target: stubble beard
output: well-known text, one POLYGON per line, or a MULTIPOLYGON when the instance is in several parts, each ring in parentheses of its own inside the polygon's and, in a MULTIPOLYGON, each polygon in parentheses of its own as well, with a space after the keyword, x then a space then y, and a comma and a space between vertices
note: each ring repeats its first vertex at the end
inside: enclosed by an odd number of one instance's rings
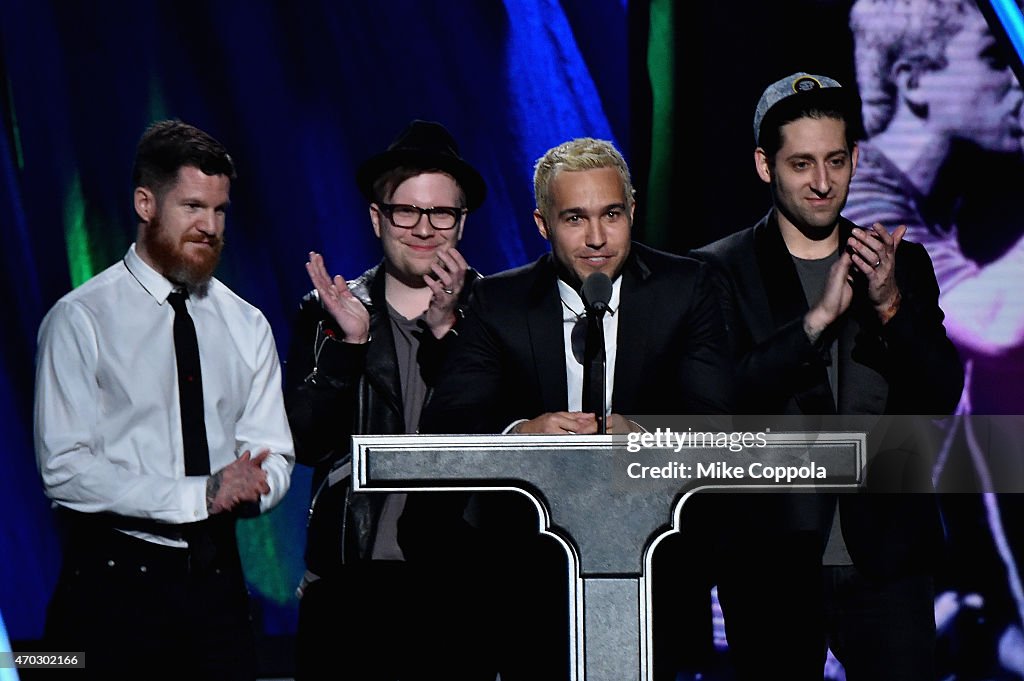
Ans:
POLYGON ((799 209, 795 209, 779 199, 780 189, 773 181, 773 194, 776 209, 789 220, 791 224, 807 238, 813 241, 819 241, 828 238, 836 228, 849 193, 843 198, 827 219, 818 218, 810 211, 803 215, 799 209))

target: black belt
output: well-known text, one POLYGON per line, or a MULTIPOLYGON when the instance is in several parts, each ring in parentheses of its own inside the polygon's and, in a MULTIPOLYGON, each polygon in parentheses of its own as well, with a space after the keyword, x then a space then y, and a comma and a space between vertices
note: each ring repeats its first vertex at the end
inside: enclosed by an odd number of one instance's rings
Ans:
POLYGON ((235 516, 227 514, 218 515, 193 523, 173 524, 110 513, 83 513, 60 506, 58 515, 64 526, 69 547, 73 553, 91 555, 98 549, 125 550, 134 544, 134 550, 150 553, 152 558, 164 557, 173 562, 181 558, 190 569, 205 569, 217 564, 228 568, 238 563, 235 531, 235 516), (166 546, 127 535, 123 531, 139 531, 174 540, 187 542, 189 548, 166 546), (131 543, 123 542, 126 537, 131 543))
POLYGON ((71 531, 77 530, 114 529, 125 531, 140 531, 178 541, 188 541, 190 534, 215 521, 212 517, 201 521, 177 524, 160 522, 152 519, 126 516, 110 512, 86 513, 73 510, 63 506, 58 506, 58 515, 71 531))

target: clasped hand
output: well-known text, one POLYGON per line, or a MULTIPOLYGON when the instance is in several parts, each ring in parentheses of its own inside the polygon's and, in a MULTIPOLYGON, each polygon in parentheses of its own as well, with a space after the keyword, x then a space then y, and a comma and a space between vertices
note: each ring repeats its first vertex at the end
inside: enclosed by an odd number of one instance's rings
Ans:
MULTIPOLYGON (((522 423, 515 428, 514 432, 528 434, 596 434, 598 429, 595 413, 560 411, 546 413, 522 423)), ((619 434, 631 432, 640 428, 622 416, 614 413, 608 416, 606 423, 606 433, 611 434, 619 434)))
POLYGON ((207 484, 207 508, 210 515, 234 510, 244 503, 258 502, 261 494, 268 494, 270 490, 266 473, 262 468, 262 464, 270 454, 269 450, 262 450, 254 458, 248 449, 240 457, 211 476, 207 484))

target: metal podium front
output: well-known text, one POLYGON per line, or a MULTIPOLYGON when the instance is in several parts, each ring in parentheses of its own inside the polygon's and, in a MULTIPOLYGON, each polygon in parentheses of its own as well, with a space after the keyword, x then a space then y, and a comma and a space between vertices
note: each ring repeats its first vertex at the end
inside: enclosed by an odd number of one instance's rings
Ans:
POLYGON ((703 489, 802 491, 839 491, 859 486, 865 457, 865 434, 856 432, 796 433, 758 433, 758 442, 745 442, 743 447, 683 446, 682 440, 655 441, 652 433, 646 444, 611 435, 546 436, 538 435, 362 435, 353 437, 353 487, 356 492, 519 491, 531 499, 538 509, 539 531, 554 537, 569 555, 571 668, 576 681, 646 681, 651 678, 651 553, 660 540, 677 530, 687 497, 703 489))

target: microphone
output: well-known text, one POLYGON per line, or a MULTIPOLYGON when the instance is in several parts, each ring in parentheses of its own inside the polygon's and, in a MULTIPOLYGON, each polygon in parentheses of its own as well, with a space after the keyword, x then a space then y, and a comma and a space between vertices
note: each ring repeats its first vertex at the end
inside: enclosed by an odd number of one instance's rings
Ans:
POLYGON ((606 434, 607 397, 606 392, 606 355, 604 333, 602 318, 609 308, 609 303, 612 293, 612 283, 608 276, 600 272, 595 272, 585 279, 582 287, 581 296, 587 310, 587 330, 584 355, 583 410, 595 413, 599 434, 606 434))
POLYGON ((582 288, 582 298, 588 312, 594 313, 600 318, 609 308, 609 303, 612 293, 612 283, 608 276, 601 272, 594 272, 584 282, 582 288))

